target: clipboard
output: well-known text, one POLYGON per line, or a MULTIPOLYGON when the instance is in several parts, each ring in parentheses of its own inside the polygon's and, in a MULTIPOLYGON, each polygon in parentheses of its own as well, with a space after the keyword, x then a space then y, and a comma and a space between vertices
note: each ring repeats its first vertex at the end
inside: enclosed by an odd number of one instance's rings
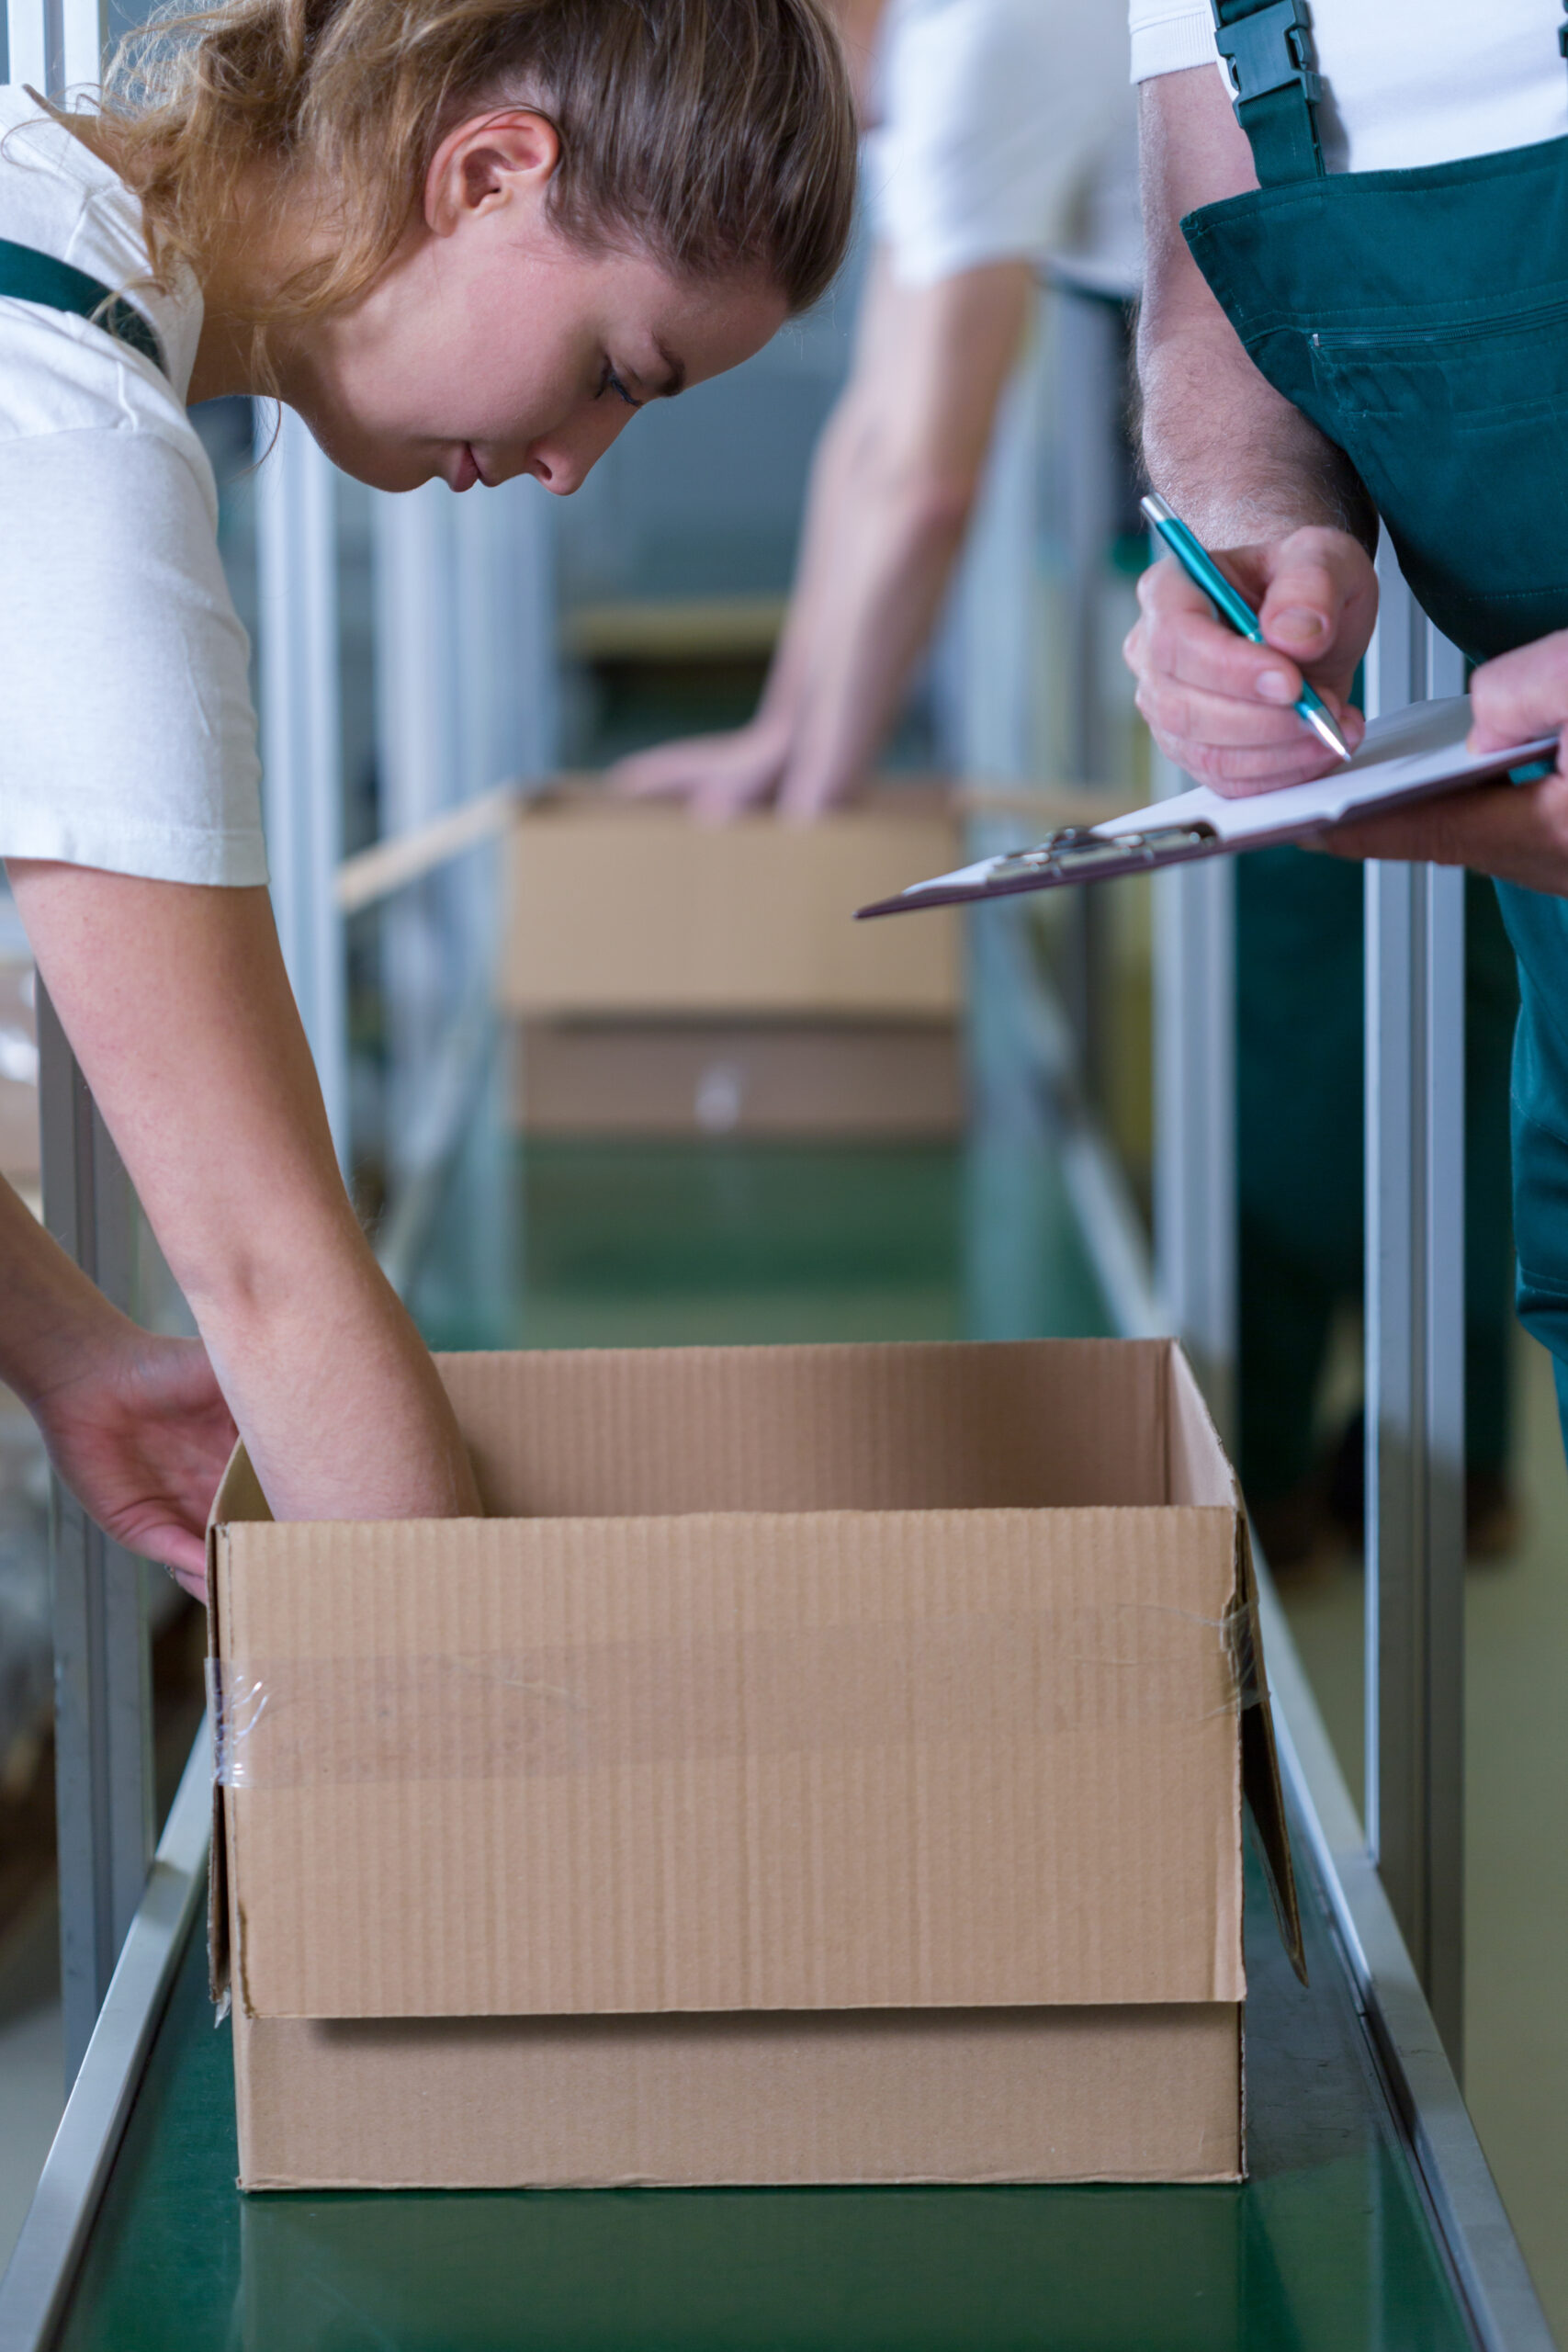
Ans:
POLYGON ((1137 874, 1280 842, 1307 841, 1353 819, 1489 780, 1526 781, 1558 743, 1554 733, 1489 754, 1472 754, 1464 748, 1472 718, 1468 695, 1416 705, 1371 723, 1353 760, 1313 783, 1228 799, 1203 786, 1097 825, 1061 827, 1034 846, 985 859, 858 910, 857 920, 961 904, 1137 874))

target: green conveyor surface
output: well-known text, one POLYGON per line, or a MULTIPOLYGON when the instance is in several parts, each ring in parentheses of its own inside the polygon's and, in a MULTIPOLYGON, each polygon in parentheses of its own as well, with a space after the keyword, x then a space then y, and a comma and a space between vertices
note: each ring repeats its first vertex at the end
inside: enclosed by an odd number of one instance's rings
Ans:
POLYGON ((1321 1918, 1308 1909, 1309 1994, 1299 1987, 1278 1944, 1266 1894, 1253 1872, 1248 1911, 1250 2179, 1245 2187, 285 2195, 239 2195, 229 2029, 213 2030, 200 1935, 194 1937, 125 2138, 62 2340, 68 2352, 1444 2352, 1469 2344, 1408 2168, 1363 2057, 1359 2029, 1321 1918))
MULTIPOLYGON (((1248 1882, 1250 2181, 1243 2187, 239 2196, 229 2029, 213 2030, 199 1929, 187 1951, 116 2163, 61 2341, 76 2352, 1444 2352, 1470 2342, 1413 2177, 1369 2062, 1345 1977, 1305 1874, 1310 1993, 1290 1973, 1256 1869, 1248 1882)), ((561 1147, 508 1153, 459 1175, 417 1302, 430 1337, 444 1345, 984 1336, 1103 1329, 1103 1308, 1055 1172, 1039 1151, 747 1149, 735 1146, 561 1147), (518 1212, 505 1265, 494 1249, 496 1210, 518 1212)))

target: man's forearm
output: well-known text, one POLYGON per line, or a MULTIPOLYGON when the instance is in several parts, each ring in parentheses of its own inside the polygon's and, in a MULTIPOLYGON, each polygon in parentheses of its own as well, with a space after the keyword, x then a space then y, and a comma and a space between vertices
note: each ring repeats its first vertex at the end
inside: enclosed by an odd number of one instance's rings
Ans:
POLYGON ((1272 541, 1309 525, 1347 530, 1371 550, 1376 545, 1377 519, 1371 501, 1348 460, 1254 368, 1227 323, 1217 312, 1213 326, 1200 321, 1162 335, 1150 319, 1140 327, 1139 354, 1143 455, 1151 483, 1209 547, 1228 548, 1272 541))
POLYGON ((1348 531, 1371 550, 1376 537, 1376 514, 1349 461, 1257 370, 1192 257, 1179 227, 1183 216, 1199 207, 1241 194, 1257 184, 1249 150, 1213 69, 1206 66, 1158 77, 1143 85, 1140 103, 1140 153, 1146 255, 1137 351, 1145 459, 1153 485, 1211 547, 1232 548, 1267 543, 1314 525, 1348 531))

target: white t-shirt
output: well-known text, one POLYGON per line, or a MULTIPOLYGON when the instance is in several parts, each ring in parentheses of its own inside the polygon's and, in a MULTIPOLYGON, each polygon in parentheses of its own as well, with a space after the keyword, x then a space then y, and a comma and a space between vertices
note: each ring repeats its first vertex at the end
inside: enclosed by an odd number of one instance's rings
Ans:
MULTIPOLYGON (((229 595, 217 548, 218 499, 210 465, 183 406, 201 326, 202 299, 193 280, 174 300, 134 293, 159 337, 170 375, 82 317, 0 298, 0 856, 51 859, 158 879, 242 887, 267 879, 246 639, 229 595)), ((15 87, 0 88, 0 236, 69 262, 117 291, 147 274, 139 204, 112 173, 15 87)))
POLYGON ((1060 239, 1087 172, 1126 113, 1125 40, 1119 0, 889 0, 879 44, 876 78, 881 120, 863 144, 863 174, 876 236, 889 247, 894 280, 919 288, 1000 259, 1037 257, 1060 239))
MULTIPOLYGON (((1416 167, 1517 148, 1568 134, 1568 73, 1556 43, 1563 14, 1556 0, 1311 0, 1313 40, 1325 95, 1317 119, 1327 170, 1368 172, 1416 167)), ((1130 0, 1133 78, 1135 82, 1218 61, 1208 0, 1130 0)))

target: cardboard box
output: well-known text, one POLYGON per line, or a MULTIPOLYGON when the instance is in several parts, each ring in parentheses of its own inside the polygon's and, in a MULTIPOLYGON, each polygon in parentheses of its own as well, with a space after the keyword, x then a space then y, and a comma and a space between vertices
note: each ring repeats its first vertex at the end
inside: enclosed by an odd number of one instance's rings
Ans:
POLYGON ((954 1020, 962 1003, 961 928, 951 910, 908 923, 856 924, 856 907, 962 858, 962 826, 948 802, 927 788, 888 787, 808 827, 783 823, 768 811, 714 827, 671 804, 619 800, 588 785, 524 802, 507 842, 509 911, 500 984, 502 1009, 526 1020, 645 1017, 884 1020, 916 1023, 954 1020))
POLYGON ((964 1060, 958 1030, 948 1023, 795 1023, 701 1020, 527 1021, 515 1028, 513 1091, 518 1125, 536 1136, 710 1136, 941 1139, 959 1133, 966 1112, 964 1060))
POLYGON ((1237 1487, 1183 1358, 1168 1342, 683 1350, 467 1356, 442 1360, 491 1517, 467 1522, 273 1526, 243 1456, 224 1481, 211 1534, 220 1806, 214 1870, 214 1970, 232 1986, 242 2170, 246 2187, 1236 2178, 1243 2172, 1241 1800, 1245 1780, 1295 1949, 1299 1945, 1237 1487))
POLYGON ((513 1102, 518 1126, 542 1135, 952 1136, 964 1120, 961 927, 947 910, 917 925, 856 925, 853 910, 898 876, 942 869, 963 856, 961 822, 946 797, 929 787, 888 787, 807 829, 761 813, 716 828, 669 804, 626 802, 583 784, 523 804, 508 840, 509 909, 501 986, 502 1007, 517 1020, 513 1102))

